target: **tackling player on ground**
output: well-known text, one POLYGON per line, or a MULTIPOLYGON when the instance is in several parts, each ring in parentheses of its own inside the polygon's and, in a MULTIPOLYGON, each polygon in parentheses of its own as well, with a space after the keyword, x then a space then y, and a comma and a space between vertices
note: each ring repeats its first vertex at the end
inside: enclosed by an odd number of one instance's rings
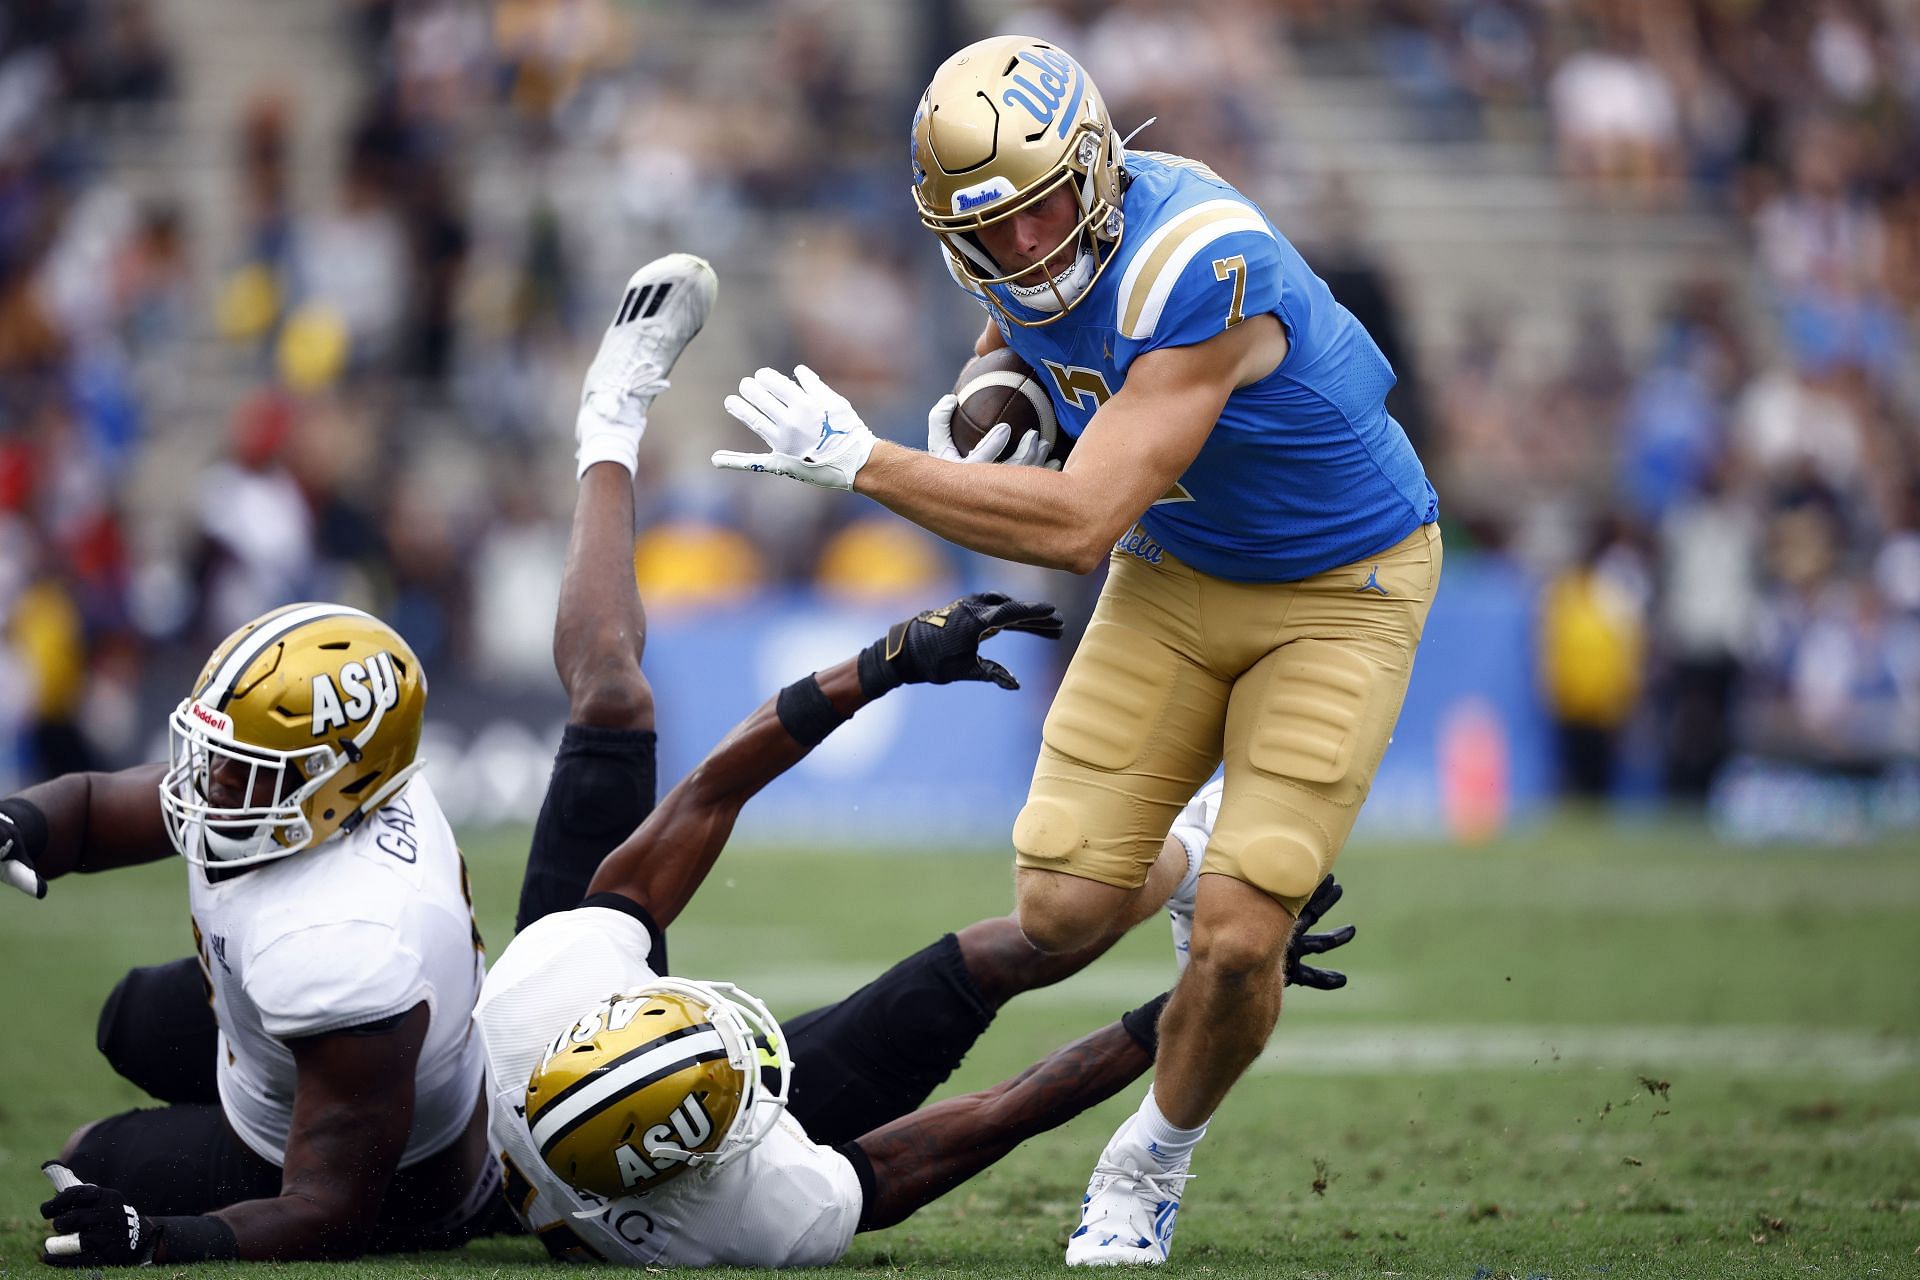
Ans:
POLYGON ((100 1016, 98 1046, 119 1073, 166 1105, 108 1117, 75 1132, 59 1158, 78 1180, 42 1207, 53 1223, 43 1260, 61 1267, 338 1257, 456 1245, 490 1223, 500 1180, 485 1148, 481 1058, 467 1025, 485 965, 458 849, 416 756, 427 692, 419 662, 401 637, 375 618, 345 606, 303 603, 274 610, 241 628, 218 648, 170 719, 171 760, 111 774, 70 774, 0 801, 0 868, 14 886, 41 897, 49 880, 183 855, 197 957, 131 972, 115 987, 100 1016))
MULTIPOLYGON (((789 686, 743 721, 623 840, 614 836, 590 881, 574 878, 592 833, 556 831, 601 792, 563 746, 534 838, 526 883, 544 887, 544 904, 522 903, 523 928, 489 973, 473 1018, 488 1061, 491 1145, 501 1160, 509 1206, 556 1256, 638 1264, 780 1266, 831 1263, 859 1231, 890 1226, 1004 1155, 1025 1138, 1058 1125, 1134 1080, 1151 1063, 1158 998, 995 1088, 914 1110, 951 1073, 1006 999, 1073 974, 1106 948, 1109 940, 1057 957, 1036 953, 1011 918, 983 921, 940 939, 842 1001, 779 1024, 762 1003, 729 984, 668 977, 666 932, 718 859, 742 806, 863 706, 902 684, 981 680, 1016 687, 1005 669, 978 654, 981 642, 1001 629, 1058 635, 1061 623, 1052 607, 977 594, 900 623, 864 651, 789 686)), ((704 321, 715 287, 705 262, 675 254, 636 273, 588 380, 586 400, 617 426, 580 451, 580 487, 555 628, 555 652, 575 724, 596 724, 605 782, 618 782, 622 758, 651 764, 652 694, 641 668, 646 626, 631 567, 634 462, 649 405, 679 353, 704 321)), ((1128 922, 1152 913, 1189 869, 1184 846, 1170 840, 1128 922)), ((1340 979, 1308 969, 1304 979, 1331 987, 1340 979)))
POLYGON ((1191 919, 1191 960, 1164 1014, 1153 1089, 1098 1159, 1069 1264, 1162 1263, 1192 1151, 1217 1105, 1266 1042, 1281 1008, 1283 955, 1300 910, 1347 840, 1398 715, 1442 563, 1435 495, 1404 433, 1383 406, 1395 376, 1373 341, 1258 208, 1198 161, 1125 148, 1084 68, 1050 43, 1009 35, 966 47, 938 68, 912 122, 913 193, 923 224, 939 236, 948 270, 990 316, 975 351, 1008 345, 1039 373, 1075 446, 1063 470, 1042 467, 1044 450, 1025 440, 1008 466, 959 466, 994 458, 1007 433, 995 430, 964 460, 950 444, 951 397, 932 412, 927 454, 876 441, 850 405, 809 371, 759 371, 726 406, 769 446, 766 454, 716 453, 715 465, 857 490, 952 541, 987 554, 1085 573, 1111 561, 1099 605, 1047 718, 1030 796, 1014 827, 1019 924, 1046 952, 1070 952, 1109 935, 1135 913, 1171 822, 1197 786, 1224 761, 1224 784, 1191 919))

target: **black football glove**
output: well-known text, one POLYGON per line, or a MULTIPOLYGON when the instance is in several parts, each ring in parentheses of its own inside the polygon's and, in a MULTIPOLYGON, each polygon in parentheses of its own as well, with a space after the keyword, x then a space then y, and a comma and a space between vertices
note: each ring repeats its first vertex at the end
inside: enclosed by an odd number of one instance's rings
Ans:
POLYGON ((1349 980, 1343 972, 1306 965, 1301 962, 1303 956, 1321 955, 1345 945, 1356 936, 1356 928, 1350 925, 1325 933, 1315 934, 1307 932, 1343 895, 1345 889, 1328 874, 1303 906, 1289 944, 1284 967, 1284 983, 1290 987, 1299 986, 1328 990, 1343 988, 1349 980))
POLYGON ((151 1262, 160 1236, 153 1220, 141 1215, 120 1193, 94 1184, 75 1181, 73 1174, 54 1161, 42 1166, 59 1189, 54 1197, 40 1205, 41 1216, 49 1220, 51 1234, 45 1241, 40 1261, 48 1266, 97 1268, 146 1265, 151 1262))
POLYGON ((38 873, 33 850, 36 844, 43 846, 46 840, 46 822, 37 809, 23 800, 0 801, 0 880, 35 899, 45 898, 47 890, 46 880, 38 873))
POLYGON ((1001 631, 1020 631, 1057 639, 1065 628, 1059 611, 1049 603, 1015 601, 998 592, 967 595, 943 607, 925 611, 890 628, 887 634, 862 653, 857 667, 864 692, 871 698, 906 683, 943 684, 961 680, 990 681, 1008 690, 1020 688, 1018 682, 1003 666, 978 654, 981 642, 1001 631))

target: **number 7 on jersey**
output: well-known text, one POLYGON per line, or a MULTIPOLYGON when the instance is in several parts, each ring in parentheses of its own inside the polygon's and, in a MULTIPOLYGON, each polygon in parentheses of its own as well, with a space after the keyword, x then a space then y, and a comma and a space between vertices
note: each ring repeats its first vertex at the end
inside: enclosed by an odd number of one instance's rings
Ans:
POLYGON ((1243 318, 1246 274, 1246 263, 1244 255, 1235 255, 1230 257, 1214 260, 1212 264, 1216 279, 1223 282, 1231 278, 1233 282, 1233 295, 1224 328, 1230 328, 1240 323, 1243 318))

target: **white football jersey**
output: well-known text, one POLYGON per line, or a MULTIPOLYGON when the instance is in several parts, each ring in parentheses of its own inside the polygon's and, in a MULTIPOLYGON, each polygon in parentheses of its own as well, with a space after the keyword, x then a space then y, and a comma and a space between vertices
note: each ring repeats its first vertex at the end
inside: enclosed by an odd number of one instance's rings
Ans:
POLYGON ((425 778, 417 776, 355 830, 313 849, 246 869, 212 884, 201 866, 189 866, 190 901, 197 944, 221 1030, 216 1080, 226 1118, 249 1148, 275 1165, 284 1163, 294 1104, 296 1069, 287 1041, 381 1020, 427 1002, 432 1021, 416 1067, 412 1128, 399 1165, 404 1168, 447 1147, 470 1121, 483 1079, 483 1062, 469 1020, 485 969, 455 838, 425 778))
POLYGON ((788 1267, 831 1264, 842 1256, 853 1238, 864 1200, 856 1174, 846 1157, 809 1140, 797 1122, 785 1115, 761 1143, 719 1168, 695 1169, 650 1192, 609 1201, 575 1190, 551 1172, 534 1144, 524 1117, 525 1086, 548 1043, 597 1001, 653 981, 648 930, 639 919, 617 909, 590 906, 546 916, 515 937, 489 974, 474 1014, 487 1058, 490 1148, 502 1162, 508 1200, 522 1222, 558 1256, 601 1259, 633 1265, 788 1267))

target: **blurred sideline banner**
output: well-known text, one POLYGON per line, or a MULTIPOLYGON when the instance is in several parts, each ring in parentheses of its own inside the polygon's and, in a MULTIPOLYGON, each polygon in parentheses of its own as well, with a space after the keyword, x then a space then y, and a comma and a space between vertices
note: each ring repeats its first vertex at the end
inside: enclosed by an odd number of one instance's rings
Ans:
MULTIPOLYGON (((1022 679, 1017 693, 978 683, 903 688, 868 707, 747 807, 738 828, 749 840, 899 848, 1004 847, 1027 788, 1047 709, 1067 655, 1059 646, 1015 633, 991 639, 986 651, 1022 679)), ((1553 784, 1552 735, 1536 693, 1532 647, 1535 589, 1525 576, 1490 560, 1450 564, 1430 618, 1399 725, 1359 824, 1362 834, 1475 841, 1546 804, 1553 784)), ((787 682, 856 653, 901 616, 908 605, 857 609, 799 592, 771 594, 734 609, 651 613, 644 665, 655 693, 660 733, 659 786, 663 796, 727 731, 787 682)), ((534 821, 564 724, 565 704, 553 676, 537 689, 498 686, 449 670, 434 671, 422 753, 438 796, 456 828, 534 821)), ((156 727, 146 759, 165 759, 164 716, 198 667, 182 659, 177 670, 156 671, 143 690, 143 723, 156 727)))
MULTIPOLYGON (((754 840, 923 847, 1005 843, 1025 794, 1063 654, 1045 641, 1005 634, 990 641, 986 650, 1023 680, 1018 693, 974 683, 901 689, 867 708, 747 807, 739 831, 754 840)), ((1360 827, 1369 833, 1483 838, 1547 800, 1552 782, 1549 729, 1536 697, 1531 652, 1533 590, 1526 577, 1493 563, 1450 565, 1427 628, 1395 739, 1380 769, 1360 827)), ((732 726, 785 683, 856 652, 898 618, 898 609, 852 610, 802 594, 771 596, 731 610, 652 615, 645 664, 656 695, 661 736, 660 783, 663 795, 732 726)))

